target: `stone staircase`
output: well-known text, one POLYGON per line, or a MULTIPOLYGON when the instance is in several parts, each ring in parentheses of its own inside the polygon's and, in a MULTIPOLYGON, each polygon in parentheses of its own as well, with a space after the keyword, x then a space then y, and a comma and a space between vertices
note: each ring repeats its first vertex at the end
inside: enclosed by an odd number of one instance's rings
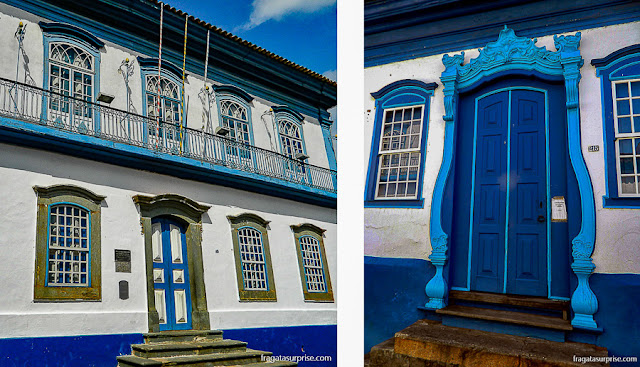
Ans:
POLYGON ((449 305, 444 308, 435 311, 442 319, 442 325, 459 327, 524 336, 528 336, 555 341, 562 342, 566 340, 566 334, 574 329, 569 321, 570 307, 570 301, 555 300, 539 297, 487 293, 483 292, 457 291, 451 290, 449 296, 449 305))
POLYGON ((263 356, 272 356, 271 352, 248 349, 245 342, 223 339, 221 331, 209 331, 189 330, 187 331, 173 331, 144 334, 145 343, 132 345, 132 355, 121 356, 117 357, 119 367, 165 367, 172 366, 207 367, 218 366, 279 367, 298 366, 293 362, 277 362, 269 363, 263 360, 263 356))
MULTIPOLYGON (((585 367, 583 363, 574 360, 574 356, 581 357, 607 357, 607 349, 588 344, 569 342, 558 342, 535 338, 510 335, 443 325, 439 321, 420 320, 396 334, 393 338, 373 347, 365 359, 365 366, 372 367, 528 367, 585 367)), ((605 363, 588 363, 592 367, 602 367, 609 365, 605 363)))

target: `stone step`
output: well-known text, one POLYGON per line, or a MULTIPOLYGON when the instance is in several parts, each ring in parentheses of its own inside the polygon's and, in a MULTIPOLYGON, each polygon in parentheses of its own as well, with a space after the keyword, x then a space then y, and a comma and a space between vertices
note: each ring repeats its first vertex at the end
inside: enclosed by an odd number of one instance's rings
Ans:
POLYGON ((457 305, 450 305, 442 309, 436 310, 436 313, 443 315, 455 316, 459 317, 512 324, 562 331, 569 331, 573 330, 571 323, 563 318, 539 315, 521 312, 509 311, 457 305))
POLYGON ((166 331, 143 334, 145 343, 164 343, 171 342, 169 343, 194 341, 213 340, 217 340, 222 339, 222 331, 218 330, 185 330, 183 331, 166 331))
MULTIPOLYGON (((446 326, 434 321, 421 320, 395 334, 394 338, 386 341, 372 348, 369 359, 370 367, 415 366, 427 367, 458 366, 489 366, 500 367, 523 366, 550 367, 585 367, 582 363, 573 360, 574 356, 585 356, 604 357, 608 355, 606 349, 593 345, 569 342, 556 342, 545 340, 446 326)), ((609 366, 605 363, 589 363, 591 367, 609 366)))
MULTIPOLYGON (((273 353, 269 352, 248 349, 242 352, 216 353, 212 354, 168 357, 150 358, 144 358, 130 355, 117 357, 119 367, 171 367, 178 366, 201 367, 226 366, 245 366, 249 365, 260 366, 262 365, 271 366, 275 365, 269 363, 265 364, 262 360, 262 356, 269 356, 273 353)), ((297 364, 285 364, 282 366, 294 366, 297 364)))
POLYGON ((239 365, 243 366, 252 363, 258 363, 262 362, 262 356, 272 356, 271 352, 248 349, 243 352, 220 353, 203 355, 183 356, 156 358, 154 360, 163 361, 163 366, 180 366, 199 367, 222 366, 234 366, 239 365))
POLYGON ((245 351, 247 343, 239 341, 231 340, 216 339, 197 342, 162 343, 140 344, 131 345, 133 355, 138 357, 149 358, 210 354, 216 353, 239 352, 245 351))
POLYGON ((481 303, 520 307, 534 309, 553 311, 568 312, 570 309, 570 301, 556 300, 540 297, 500 294, 472 291, 461 291, 451 290, 449 293, 449 299, 454 303, 458 301, 474 302, 481 303))

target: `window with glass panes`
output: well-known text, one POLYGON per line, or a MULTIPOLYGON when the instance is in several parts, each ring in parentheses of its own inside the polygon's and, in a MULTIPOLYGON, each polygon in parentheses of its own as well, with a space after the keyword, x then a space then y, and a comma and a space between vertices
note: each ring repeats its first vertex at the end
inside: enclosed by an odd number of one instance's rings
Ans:
POLYGON ((327 290, 324 274, 324 271, 322 257, 318 240, 310 236, 303 236, 299 238, 299 243, 302 257, 306 287, 308 292, 326 292, 327 290))
POLYGON ((47 187, 33 186, 37 196, 36 238, 35 244, 36 266, 34 272, 34 299, 39 302, 56 301, 95 301, 101 299, 101 236, 100 232, 101 204, 105 197, 78 186, 60 184, 47 187))
POLYGON ((52 94, 49 99, 49 113, 54 120, 59 118, 60 122, 68 124, 74 121, 75 126, 82 122, 86 122, 92 119, 92 110, 81 103, 77 103, 62 96, 68 96, 89 102, 93 101, 95 71, 94 66, 94 57, 86 51, 79 47, 67 43, 57 42, 50 42, 49 47, 49 90, 58 94, 52 94), (72 109, 74 116, 69 116, 72 109))
POLYGON ((418 180, 421 155, 421 142, 423 111, 423 106, 411 106, 385 110, 380 142, 378 172, 376 186, 376 199, 412 199, 417 197, 418 180))
POLYGON ((290 121, 282 119, 278 121, 279 127, 279 136, 280 134, 282 152, 283 154, 292 158, 295 158, 297 153, 304 153, 302 137, 298 125, 290 121))
POLYGON ((220 102, 221 118, 221 125, 229 129, 229 138, 242 143, 250 144, 250 133, 247 108, 232 100, 223 100, 220 102))
POLYGON ((253 228, 246 227, 238 229, 238 239, 242 270, 243 282, 245 290, 268 290, 267 276, 266 271, 266 266, 261 232, 253 228))
POLYGON ((147 98, 147 115, 154 118, 159 115, 160 120, 165 122, 176 123, 180 122, 180 92, 178 84, 163 76, 153 75, 147 75, 145 87, 147 98), (160 91, 160 104, 158 105, 158 94, 160 91), (161 109, 158 111, 158 107, 161 109))
POLYGON ((237 284, 240 301, 277 301, 275 280, 273 274, 267 226, 269 222, 252 213, 244 213, 237 216, 227 216, 231 226, 237 284))
POLYGON ((89 272, 90 256, 90 232, 89 228, 90 216, 89 211, 74 205, 61 204, 51 206, 49 218, 48 258, 47 281, 47 286, 89 286, 90 278, 89 272))
POLYGON ((640 78, 635 80, 613 81, 615 139, 618 174, 618 190, 619 196, 640 196, 640 78))

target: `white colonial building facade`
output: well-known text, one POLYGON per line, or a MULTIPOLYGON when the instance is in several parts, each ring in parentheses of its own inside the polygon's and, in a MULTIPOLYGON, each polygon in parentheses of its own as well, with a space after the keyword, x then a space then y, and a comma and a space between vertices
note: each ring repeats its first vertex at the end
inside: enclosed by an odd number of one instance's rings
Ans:
POLYGON ((249 347, 286 355, 336 355, 336 165, 327 110, 336 104, 335 82, 173 8, 154 1, 119 3, 98 1, 60 5, 46 1, 4 1, 0 6, 1 48, 0 65, 0 200, 3 211, 0 266, 6 270, 0 278, 3 301, 0 310, 0 365, 116 366, 116 356, 130 353, 130 344, 142 342, 143 333, 178 330, 223 330, 225 337, 246 341, 249 347), (158 57, 161 12, 163 19, 162 57, 158 57), (188 25, 184 60, 185 20, 188 25))

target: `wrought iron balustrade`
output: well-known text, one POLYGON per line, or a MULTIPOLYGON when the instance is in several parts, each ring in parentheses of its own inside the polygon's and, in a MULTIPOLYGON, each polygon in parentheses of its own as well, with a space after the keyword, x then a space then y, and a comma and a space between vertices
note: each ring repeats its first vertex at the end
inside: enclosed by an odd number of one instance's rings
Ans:
POLYGON ((132 145, 155 151, 186 157, 218 165, 287 181, 335 193, 336 171, 308 164, 273 151, 263 149, 199 130, 179 126, 178 124, 163 121, 157 122, 155 117, 147 117, 113 108, 6 79, 0 77, 0 115, 28 122, 74 133, 132 145))

